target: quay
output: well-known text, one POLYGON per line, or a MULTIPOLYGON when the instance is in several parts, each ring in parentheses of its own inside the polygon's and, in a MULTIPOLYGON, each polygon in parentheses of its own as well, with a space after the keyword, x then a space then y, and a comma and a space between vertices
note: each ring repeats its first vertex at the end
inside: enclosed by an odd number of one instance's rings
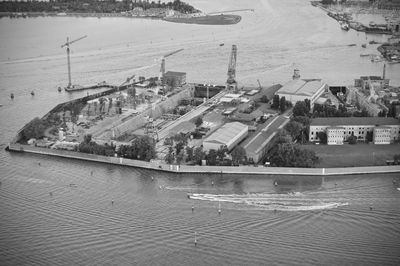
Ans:
POLYGON ((84 153, 62 150, 49 149, 14 143, 10 143, 6 149, 10 151, 19 152, 23 152, 74 159, 117 165, 134 167, 144 169, 176 174, 222 174, 249 175, 271 175, 326 176, 347 175, 370 174, 400 173, 400 165, 386 166, 349 167, 343 168, 298 168, 284 167, 240 166, 199 166, 173 165, 157 162, 150 162, 128 159, 120 157, 110 157, 84 153))

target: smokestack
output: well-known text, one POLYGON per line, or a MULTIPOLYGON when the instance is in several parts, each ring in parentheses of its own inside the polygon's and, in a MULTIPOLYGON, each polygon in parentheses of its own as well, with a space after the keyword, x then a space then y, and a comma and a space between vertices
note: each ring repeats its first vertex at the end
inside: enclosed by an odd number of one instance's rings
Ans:
POLYGON ((293 80, 298 79, 300 79, 300 74, 299 69, 294 69, 294 73, 292 77, 293 80))

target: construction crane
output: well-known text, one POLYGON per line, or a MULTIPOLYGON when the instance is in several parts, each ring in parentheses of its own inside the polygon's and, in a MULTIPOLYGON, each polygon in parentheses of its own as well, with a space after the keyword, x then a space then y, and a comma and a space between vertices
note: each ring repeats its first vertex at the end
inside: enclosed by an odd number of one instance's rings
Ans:
POLYGON ((67 37, 67 40, 65 44, 61 45, 61 48, 67 47, 66 52, 67 50, 67 54, 68 70, 68 84, 67 88, 68 88, 72 87, 71 80, 71 75, 70 58, 70 47, 69 49, 70 44, 74 43, 78 41, 87 37, 87 35, 86 35, 72 41, 69 41, 69 37, 67 37))
POLYGON ((165 58, 166 58, 179 52, 183 51, 185 49, 180 49, 166 54, 162 56, 161 62, 161 66, 159 76, 159 80, 161 85, 164 85, 165 66, 165 58))
POLYGON ((262 87, 260 82, 258 78, 257 81, 259 86, 260 92, 262 89, 262 87))
POLYGON ((227 77, 228 75, 227 82, 227 88, 230 89, 235 89, 237 88, 236 77, 236 69, 237 51, 237 47, 236 45, 232 45, 232 49, 231 51, 229 63, 228 68, 227 77))

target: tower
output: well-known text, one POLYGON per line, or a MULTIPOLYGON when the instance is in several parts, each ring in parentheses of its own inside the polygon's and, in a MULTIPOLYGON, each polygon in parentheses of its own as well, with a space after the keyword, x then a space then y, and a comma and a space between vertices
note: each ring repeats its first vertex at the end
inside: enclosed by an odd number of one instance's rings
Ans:
POLYGON ((237 85, 236 80, 236 70, 237 52, 237 47, 236 45, 232 45, 232 49, 231 51, 229 63, 228 67, 227 78, 227 87, 230 88, 236 89, 237 85))

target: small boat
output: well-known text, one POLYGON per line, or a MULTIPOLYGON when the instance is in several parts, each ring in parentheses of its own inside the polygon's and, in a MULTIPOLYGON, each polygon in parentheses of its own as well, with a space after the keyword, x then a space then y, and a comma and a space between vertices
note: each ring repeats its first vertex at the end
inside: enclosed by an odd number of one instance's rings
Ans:
POLYGON ((357 45, 355 44, 349 44, 348 46, 350 47, 355 46, 357 45))
POLYGON ((341 22, 341 26, 340 24, 342 30, 349 31, 350 28, 348 24, 344 22, 342 24, 341 22))
POLYGON ((219 46, 224 46, 224 43, 220 43, 219 46))
POLYGON ((368 57, 372 55, 369 54, 360 54, 360 57, 368 57))
POLYGON ((367 45, 366 44, 362 44, 361 46, 362 48, 366 48, 367 45))

